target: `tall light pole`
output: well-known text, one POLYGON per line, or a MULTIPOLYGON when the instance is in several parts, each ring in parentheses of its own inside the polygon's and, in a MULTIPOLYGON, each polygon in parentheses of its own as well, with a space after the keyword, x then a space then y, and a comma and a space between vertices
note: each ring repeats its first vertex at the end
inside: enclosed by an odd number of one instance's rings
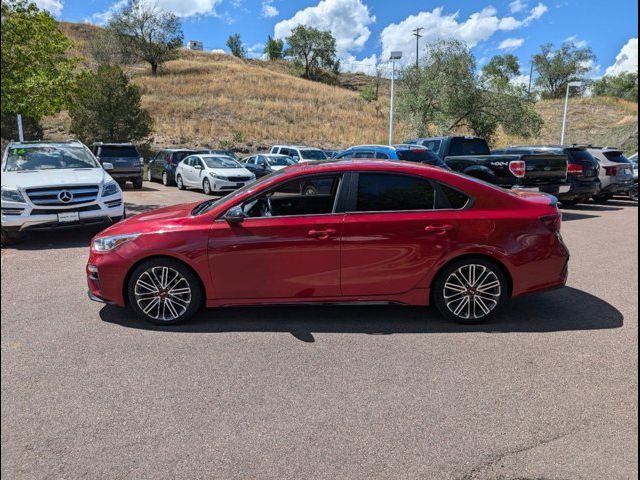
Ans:
POLYGON ((390 108, 389 131, 389 146, 393 145, 394 135, 394 117, 395 83, 395 64, 396 60, 400 60, 402 57, 402 51, 393 51, 390 55, 390 59, 392 63, 391 95, 390 102, 390 108))
POLYGON ((565 100, 561 135, 560 144, 564 145, 566 126, 568 107, 569 95, 570 91, 570 87, 578 87, 582 86, 582 81, 574 81, 572 82, 568 82, 567 84, 565 100))

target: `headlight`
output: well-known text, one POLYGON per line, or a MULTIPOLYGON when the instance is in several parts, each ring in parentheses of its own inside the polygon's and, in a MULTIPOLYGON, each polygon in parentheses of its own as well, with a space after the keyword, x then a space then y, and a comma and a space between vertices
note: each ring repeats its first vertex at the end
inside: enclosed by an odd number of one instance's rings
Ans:
POLYGON ((110 251, 125 243, 138 237, 141 234, 126 234, 122 235, 118 235, 105 237, 101 237, 94 240, 92 246, 95 251, 102 252, 110 251))
POLYGON ((213 177, 220 180, 227 181, 228 179, 229 178, 225 176, 212 174, 213 177))
POLYGON ((120 192, 120 190, 119 185, 114 181, 112 181, 105 184, 104 183, 102 195, 104 197, 112 196, 120 192))
POLYGON ((26 203, 25 199, 19 191, 14 189, 10 189, 2 187, 1 192, 1 199, 7 201, 19 203, 26 203))

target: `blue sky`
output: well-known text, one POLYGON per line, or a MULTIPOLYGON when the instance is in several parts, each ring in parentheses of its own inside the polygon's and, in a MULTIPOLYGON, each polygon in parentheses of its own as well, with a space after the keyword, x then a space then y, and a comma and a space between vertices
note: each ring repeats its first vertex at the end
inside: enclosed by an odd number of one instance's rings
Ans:
MULTIPOLYGON (((425 40, 450 37, 462 39, 470 45, 480 64, 497 53, 512 53, 520 57, 523 73, 527 73, 529 60, 544 42, 552 42, 557 45, 568 39, 591 47, 598 57, 592 72, 594 76, 628 70, 637 70, 638 3, 630 0, 542 0, 452 1, 404 0, 398 1, 377 0, 152 0, 182 17, 185 40, 202 40, 207 50, 225 49, 225 41, 230 34, 239 33, 252 55, 259 56, 267 35, 286 36, 294 26, 301 23, 310 24, 325 30, 331 30, 338 41, 338 50, 345 69, 370 71, 374 65, 386 61, 391 50, 403 50, 407 62, 415 59, 415 44, 410 30, 418 26, 424 27, 425 40)), ((36 0, 40 5, 50 10, 60 19, 79 22, 103 23, 118 4, 118 0, 36 0)))

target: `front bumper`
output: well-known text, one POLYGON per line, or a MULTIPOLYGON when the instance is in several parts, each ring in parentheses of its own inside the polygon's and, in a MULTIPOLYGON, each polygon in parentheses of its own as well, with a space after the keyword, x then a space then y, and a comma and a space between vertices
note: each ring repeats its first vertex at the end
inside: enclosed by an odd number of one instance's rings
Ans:
POLYGON ((239 182, 233 181, 223 180, 213 177, 215 178, 211 178, 211 187, 214 192, 230 192, 243 187, 248 184, 252 183, 256 180, 254 179, 239 182))
POLYGON ((108 197, 102 200, 85 205, 72 207, 64 209, 43 209, 26 204, 18 204, 11 202, 2 202, 1 224, 3 229, 17 231, 21 231, 33 229, 54 229, 102 223, 111 223, 115 219, 123 217, 124 213, 124 200, 120 197, 108 197), (61 222, 58 213, 78 212, 78 219, 70 222, 61 222))

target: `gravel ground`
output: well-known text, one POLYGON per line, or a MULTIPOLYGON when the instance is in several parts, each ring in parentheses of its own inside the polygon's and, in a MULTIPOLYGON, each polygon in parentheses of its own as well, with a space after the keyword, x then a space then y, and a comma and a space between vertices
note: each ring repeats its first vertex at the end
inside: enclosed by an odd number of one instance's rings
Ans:
MULTIPOLYGON (((566 289, 515 300, 493 322, 475 327, 446 323, 431 309, 400 307, 309 307, 233 308, 203 312, 194 322, 174 328, 151 327, 136 320, 129 312, 87 300, 84 270, 91 231, 82 230, 34 235, 18 247, 2 250, 2 477, 9 479, 124 479, 264 478, 593 479, 637 479, 638 323, 638 206, 615 200, 608 206, 592 205, 565 210, 564 237, 572 253, 570 283, 566 289)), ((142 192, 126 191, 129 212, 203 198, 201 193, 147 184, 142 192)))

